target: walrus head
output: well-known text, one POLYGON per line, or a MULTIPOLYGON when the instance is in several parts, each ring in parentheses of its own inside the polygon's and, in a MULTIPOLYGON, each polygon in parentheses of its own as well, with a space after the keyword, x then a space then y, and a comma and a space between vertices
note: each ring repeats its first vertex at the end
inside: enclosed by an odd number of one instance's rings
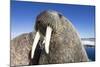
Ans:
POLYGON ((44 11, 42 12, 37 16, 35 28, 36 30, 36 35, 34 40, 32 49, 31 58, 33 58, 36 47, 39 40, 42 34, 43 38, 44 36, 44 41, 43 41, 45 44, 45 50, 47 54, 49 53, 49 49, 50 39, 53 33, 55 33, 60 30, 62 29, 60 29, 61 27, 58 29, 59 25, 61 25, 61 21, 58 20, 65 17, 63 16, 62 15, 62 14, 52 10, 47 10, 49 11, 44 11))

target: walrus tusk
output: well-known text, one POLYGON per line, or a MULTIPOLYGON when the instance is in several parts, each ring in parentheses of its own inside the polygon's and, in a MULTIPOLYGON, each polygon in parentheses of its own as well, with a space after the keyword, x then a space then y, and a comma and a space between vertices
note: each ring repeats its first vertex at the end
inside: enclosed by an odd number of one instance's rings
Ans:
POLYGON ((39 31, 37 31, 35 37, 32 47, 31 58, 33 58, 36 47, 40 37, 40 35, 39 31))
POLYGON ((46 32, 45 45, 45 50, 48 55, 49 52, 49 45, 51 36, 52 30, 53 29, 49 26, 47 26, 46 32))

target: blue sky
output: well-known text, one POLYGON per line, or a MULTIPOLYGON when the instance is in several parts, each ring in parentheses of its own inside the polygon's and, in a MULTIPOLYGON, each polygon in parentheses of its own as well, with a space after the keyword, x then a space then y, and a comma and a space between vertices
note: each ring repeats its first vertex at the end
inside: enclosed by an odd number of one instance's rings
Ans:
POLYGON ((88 6, 78 5, 62 4, 53 4, 47 3, 49 4, 44 3, 30 2, 13 1, 12 0, 11 4, 11 38, 15 37, 23 33, 26 33, 30 32, 34 30, 34 26, 36 18, 36 17, 41 11, 48 10, 48 9, 55 10, 61 13, 70 20, 75 27, 79 33, 82 39, 83 38, 95 37, 95 7, 93 6, 88 6))

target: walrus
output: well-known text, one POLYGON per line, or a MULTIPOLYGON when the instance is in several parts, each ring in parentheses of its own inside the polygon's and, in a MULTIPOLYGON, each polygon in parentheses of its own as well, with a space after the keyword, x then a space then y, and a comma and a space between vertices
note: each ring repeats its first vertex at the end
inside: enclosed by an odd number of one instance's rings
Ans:
POLYGON ((42 12, 37 16, 36 21, 35 27, 36 33, 36 34, 32 47, 31 58, 34 58, 34 52, 36 48, 38 42, 41 37, 41 36, 45 39, 43 40, 42 40, 44 44, 42 48, 44 49, 41 51, 40 58, 38 63, 41 64, 53 64, 68 63, 81 62, 85 62, 89 61, 89 60, 86 53, 84 48, 81 42, 81 40, 79 34, 75 28, 69 20, 60 13, 56 11, 52 10, 46 10, 42 12))
POLYGON ((64 63, 79 62, 83 62, 88 61, 88 58, 83 46, 82 45, 80 38, 76 30, 69 20, 62 15, 63 14, 56 12, 58 11, 49 10, 47 10, 42 12, 37 16, 35 28, 36 31, 29 33, 23 34, 11 40, 11 55, 10 53, 11 57, 11 66, 15 66, 30 65, 45 64, 64 63))

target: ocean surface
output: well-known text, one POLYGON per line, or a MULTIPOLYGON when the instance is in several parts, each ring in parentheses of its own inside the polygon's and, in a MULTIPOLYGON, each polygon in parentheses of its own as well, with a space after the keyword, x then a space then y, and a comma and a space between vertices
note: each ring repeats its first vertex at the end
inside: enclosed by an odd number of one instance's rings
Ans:
POLYGON ((85 49, 87 53, 88 57, 91 61, 95 61, 95 47, 85 47, 85 49))

